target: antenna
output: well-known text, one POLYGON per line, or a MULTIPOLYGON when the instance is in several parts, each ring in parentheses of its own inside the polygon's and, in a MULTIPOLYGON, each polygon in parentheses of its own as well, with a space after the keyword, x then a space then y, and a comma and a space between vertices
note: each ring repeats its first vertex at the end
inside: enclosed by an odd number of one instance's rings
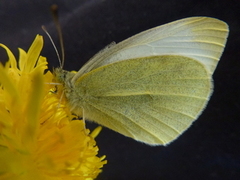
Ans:
POLYGON ((58 17, 58 6, 55 4, 53 4, 50 9, 52 13, 53 19, 58 33, 60 45, 61 48, 62 62, 60 65, 60 66, 62 69, 64 64, 65 58, 64 49, 63 36, 61 28, 58 17))
POLYGON ((54 42, 51 37, 51 36, 48 32, 45 26, 42 25, 42 29, 46 34, 49 38, 54 48, 58 58, 61 69, 63 68, 63 62, 62 62, 58 51, 54 42))

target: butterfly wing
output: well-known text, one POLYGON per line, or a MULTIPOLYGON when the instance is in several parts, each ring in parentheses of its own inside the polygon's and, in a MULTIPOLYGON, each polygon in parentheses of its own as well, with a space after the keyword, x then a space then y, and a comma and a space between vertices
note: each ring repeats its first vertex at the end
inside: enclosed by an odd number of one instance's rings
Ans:
POLYGON ((204 17, 191 17, 176 21, 144 31, 121 42, 115 45, 111 45, 98 53, 83 66, 72 80, 73 82, 85 73, 104 65, 127 59, 161 55, 183 55, 197 60, 203 64, 211 75, 216 67, 225 46, 227 35, 228 37, 228 25, 224 22, 214 18, 204 17))
POLYGON ((145 31, 130 38, 118 44, 109 46, 95 56, 83 66, 80 70, 71 80, 74 89, 67 90, 68 94, 70 106, 76 114, 81 115, 87 119, 94 121, 127 136, 152 145, 167 144, 175 139, 188 128, 191 124, 199 115, 206 105, 212 90, 211 77, 216 67, 225 45, 228 32, 228 26, 223 22, 214 18, 202 17, 193 17, 177 21, 145 31))
MULTIPOLYGON (((154 56, 143 58, 139 58, 122 61, 100 67, 84 75, 77 80, 75 84, 76 97, 72 97, 74 100, 81 99, 77 104, 81 104, 84 110, 84 117, 89 120, 92 120, 124 135, 145 143, 153 145, 167 144, 175 139, 187 129, 198 116, 205 106, 211 93, 211 77, 204 66, 194 59, 181 56, 167 56, 154 56)), ((80 108, 72 105, 74 113, 79 114, 82 113, 80 108)))

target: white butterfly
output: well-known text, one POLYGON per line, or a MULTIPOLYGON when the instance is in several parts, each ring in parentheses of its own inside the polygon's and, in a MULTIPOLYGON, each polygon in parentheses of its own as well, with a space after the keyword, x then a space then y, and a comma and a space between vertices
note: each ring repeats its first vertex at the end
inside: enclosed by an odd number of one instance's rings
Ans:
POLYGON ((123 41, 115 45, 111 45, 98 53, 91 59, 75 74, 58 68, 55 72, 57 79, 64 84, 65 94, 72 112, 87 119, 98 123, 133 139, 152 145, 166 145, 175 139, 185 131, 200 114, 206 105, 212 92, 212 75, 216 67, 225 45, 228 34, 228 27, 226 23, 217 19, 206 17, 193 17, 180 20, 145 31, 123 41))

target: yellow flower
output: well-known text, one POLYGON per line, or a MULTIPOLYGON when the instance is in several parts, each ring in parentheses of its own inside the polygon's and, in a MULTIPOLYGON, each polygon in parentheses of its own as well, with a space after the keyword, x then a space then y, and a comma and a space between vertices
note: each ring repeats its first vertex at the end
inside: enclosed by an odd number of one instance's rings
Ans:
POLYGON ((43 37, 38 34, 27 53, 19 48, 19 61, 18 63, 10 50, 1 43, 0 46, 4 48, 8 54, 9 60, 4 66, 0 63, 0 180, 60 180, 64 179, 69 180, 75 179, 82 180, 90 180, 96 178, 101 171, 102 166, 106 163, 105 156, 97 158, 98 148, 94 139, 100 131, 100 126, 90 135, 88 129, 85 129, 85 123, 81 120, 73 120, 77 118, 69 110, 65 105, 66 101, 62 95, 63 91, 62 86, 52 83, 53 76, 50 71, 45 72, 47 68, 47 59, 39 55, 43 46, 43 37))

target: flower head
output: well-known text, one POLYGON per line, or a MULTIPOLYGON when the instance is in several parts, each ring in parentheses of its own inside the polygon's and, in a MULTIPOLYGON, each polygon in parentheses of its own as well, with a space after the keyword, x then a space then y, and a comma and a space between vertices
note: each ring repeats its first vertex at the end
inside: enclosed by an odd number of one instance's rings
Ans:
MULTIPOLYGON (((93 135, 89 134, 89 130, 85 128, 85 123, 81 120, 72 120, 78 118, 71 114, 66 104, 66 100, 62 97, 63 89, 60 85, 55 85, 51 82, 54 77, 50 71, 45 72, 47 68, 47 59, 39 55, 43 46, 43 41, 42 36, 37 35, 33 43, 27 52, 19 48, 19 59, 18 63, 10 50, 1 43, 0 46, 4 48, 8 54, 9 60, 4 67, 0 62, 0 163, 0 179, 12 180, 31 179, 37 180, 44 179, 54 180, 69 179, 69 180, 76 179, 84 179, 88 180, 93 179, 101 172, 101 168, 106 162, 105 157, 97 157, 98 150, 93 135)), ((94 133, 96 137, 101 128, 97 128, 94 133)))

